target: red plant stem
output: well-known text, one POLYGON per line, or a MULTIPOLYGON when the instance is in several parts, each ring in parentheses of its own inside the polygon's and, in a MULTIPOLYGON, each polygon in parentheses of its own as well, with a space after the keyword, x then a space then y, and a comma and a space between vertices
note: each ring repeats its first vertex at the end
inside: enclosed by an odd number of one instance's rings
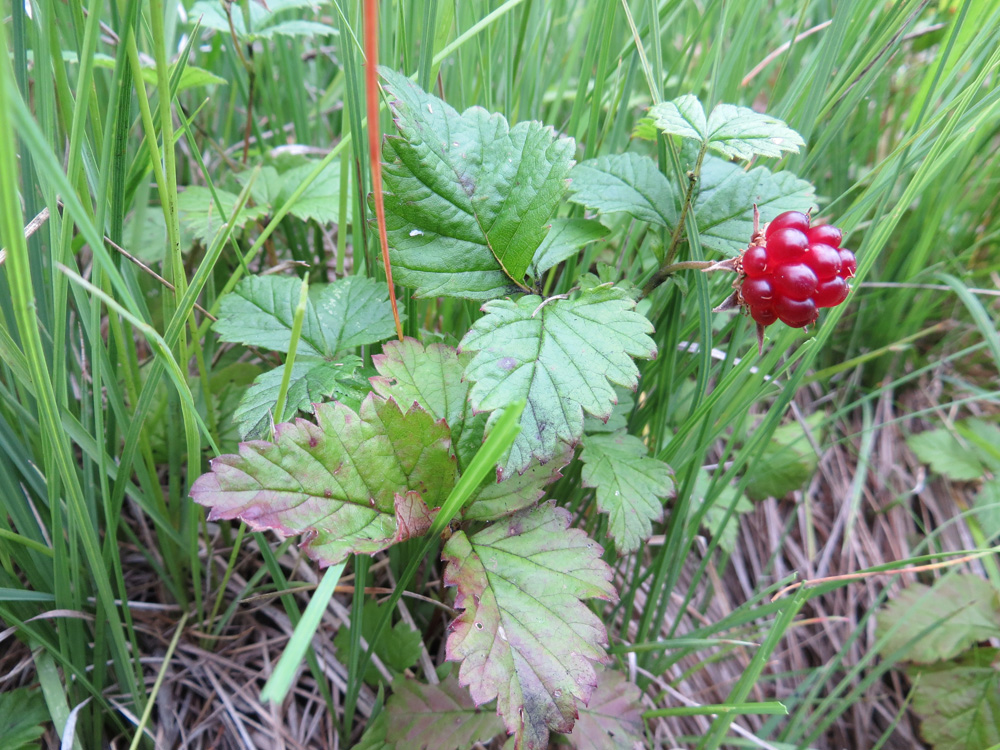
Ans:
POLYGON ((377 223, 390 300, 398 337, 401 342, 404 337, 399 316, 388 249, 381 175, 379 101, 379 91, 377 67, 378 63, 378 0, 365 0, 364 34, 366 63, 366 99, 371 175, 377 223))

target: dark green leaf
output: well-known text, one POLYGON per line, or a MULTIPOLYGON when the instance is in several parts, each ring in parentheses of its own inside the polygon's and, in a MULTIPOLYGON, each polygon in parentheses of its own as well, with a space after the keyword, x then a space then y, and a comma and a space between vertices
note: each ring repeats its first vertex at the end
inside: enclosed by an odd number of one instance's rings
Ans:
POLYGON ((553 129, 536 122, 521 122, 511 128, 503 117, 475 106, 461 114, 392 70, 382 69, 385 88, 391 93, 399 136, 385 141, 385 205, 392 266, 396 279, 423 297, 444 295, 480 299, 495 298, 523 286, 524 275, 547 230, 547 223, 564 192, 574 150, 573 140, 559 137, 553 129))
POLYGON ((489 302, 482 309, 488 314, 476 321, 461 343, 462 349, 477 352, 464 375, 475 383, 469 394, 474 410, 491 412, 489 425, 496 421, 506 405, 522 398, 528 402, 520 421, 522 430, 501 463, 500 478, 524 471, 534 459, 545 462, 559 455, 567 444, 575 444, 583 434, 585 412, 600 419, 609 419, 617 399, 613 384, 636 389, 639 371, 631 357, 655 357, 657 347, 648 335, 654 329, 646 318, 633 311, 635 303, 623 290, 613 287, 598 287, 580 292, 575 298, 543 300, 535 296, 489 302))
POLYGON ((27 750, 40 747, 39 740, 45 732, 45 725, 50 720, 42 692, 23 687, 0 692, 0 738, 4 750, 27 750))
POLYGON ((450 537, 441 556, 447 561, 444 582, 457 586, 456 607, 464 612, 451 626, 447 644, 447 659, 460 662, 459 683, 467 685, 477 706, 495 699, 508 732, 518 734, 520 748, 545 749, 549 731, 571 731, 579 702, 587 703, 596 684, 595 662, 604 662, 607 637, 603 623, 581 600, 589 598, 616 600, 611 568, 600 560, 602 549, 580 530, 569 528, 571 517, 568 511, 549 504, 504 518, 469 538, 462 530, 450 537))
MULTIPOLYGON (((776 429, 769 444, 765 448, 761 456, 753 462, 748 471, 750 478, 746 486, 746 493, 751 499, 759 501, 770 497, 783 498, 790 492, 802 488, 815 472, 818 464, 818 458, 799 422, 792 422, 776 429)), ((810 429, 815 429, 823 415, 816 415, 811 421, 810 429)))
POLYGON ((902 650, 895 658, 922 663, 930 663, 955 657, 975 643, 1000 636, 1000 599, 997 592, 988 581, 971 575, 953 575, 939 580, 932 586, 913 584, 891 599, 878 615, 878 633, 887 635, 887 640, 882 650, 888 656, 902 650))
POLYGON ((636 219, 669 227, 676 226, 680 201, 674 185, 669 182, 650 158, 634 153, 626 153, 596 157, 576 165, 570 173, 569 200, 604 214, 623 212, 636 219))
MULTIPOLYGON (((420 657, 422 638, 421 634, 402 621, 398 621, 393 628, 379 639, 374 652, 382 662, 394 675, 399 674, 416 664, 420 657)), ((382 607, 374 600, 368 600, 364 603, 362 621, 362 636, 369 644, 374 637, 377 625, 382 615, 382 607)), ((347 663, 351 639, 351 627, 340 627, 332 640, 342 663, 347 663)), ((369 661, 364 678, 369 685, 377 685, 382 678, 377 668, 369 661)))
POLYGON ((576 253, 584 246, 607 236, 610 230, 599 222, 594 220, 577 218, 561 218, 552 220, 551 227, 533 257, 531 268, 532 276, 537 279, 546 271, 576 253))
MULTIPOLYGON (((319 175, 290 206, 289 213, 303 220, 314 220, 320 223, 332 223, 339 220, 340 184, 340 162, 335 160, 326 166, 319 175)), ((274 203, 275 206, 283 205, 301 185, 305 179, 317 167, 317 162, 309 161, 284 172, 281 176, 282 181, 279 193, 274 203)), ((346 219, 349 224, 352 219, 352 201, 348 201, 346 219)))
POLYGON ((673 486, 669 465, 648 456, 647 445, 639 438, 631 435, 623 430, 616 433, 584 436, 581 460, 584 464, 581 476, 584 487, 595 487, 598 509, 609 516, 609 531, 620 553, 632 552, 652 534, 652 522, 662 519, 663 505, 662 500, 668 496, 673 486))
POLYGON ((223 455, 212 460, 212 471, 200 477, 191 488, 191 497, 211 509, 210 520, 240 518, 255 530, 274 529, 285 535, 304 534, 303 547, 315 559, 328 564, 340 562, 353 552, 370 554, 426 531, 432 519, 431 509, 440 506, 457 480, 448 427, 417 406, 404 411, 393 401, 368 394, 358 413, 337 402, 317 405, 315 414, 317 425, 303 420, 276 426, 274 443, 255 441, 240 444, 240 455, 223 455))
MULTIPOLYGON (((309 299, 297 351, 299 355, 331 358, 341 351, 383 340, 393 335, 395 329, 386 284, 358 276, 350 276, 332 283, 312 285, 309 290, 309 299)), ((232 293, 223 298, 214 328, 222 340, 257 346, 287 353, 301 284, 298 279, 275 276, 253 276, 242 280, 232 293)))

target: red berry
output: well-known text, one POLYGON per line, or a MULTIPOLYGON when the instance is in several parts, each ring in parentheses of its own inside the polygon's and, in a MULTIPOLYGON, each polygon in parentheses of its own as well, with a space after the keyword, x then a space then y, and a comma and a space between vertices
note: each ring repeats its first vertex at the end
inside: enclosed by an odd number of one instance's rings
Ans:
POLYGON ((742 265, 743 271, 747 276, 751 278, 763 276, 767 272, 768 266, 768 256, 765 248, 760 246, 754 246, 746 250, 743 256, 742 265))
POLYGON ((829 225, 821 225, 810 228, 807 233, 810 243, 825 244, 835 248, 838 248, 842 239, 842 232, 839 228, 829 225))
POLYGON ((778 319, 777 315, 770 306, 750 306, 750 315, 755 321, 761 325, 766 326, 773 324, 778 319))
POLYGON ((769 223, 765 231, 765 238, 770 239, 772 235, 780 229, 785 228, 793 228, 804 232, 809 228, 810 220, 806 214, 796 211, 788 211, 781 214, 769 223))
POLYGON ((779 267, 774 274, 774 287, 777 294, 799 302, 809 299, 815 293, 818 282, 816 274, 805 263, 796 263, 779 267))
POLYGON ((812 299, 808 299, 801 301, 793 300, 786 297, 776 297, 773 307, 774 311, 780 320, 791 327, 801 328, 813 323, 818 317, 816 306, 812 299))
POLYGON ((847 249, 840 249, 839 253, 841 261, 841 268, 839 274, 840 278, 853 278, 856 273, 857 265, 856 258, 853 252, 847 249))
POLYGON ((846 298, 849 292, 849 288, 845 280, 838 277, 832 279, 819 284, 815 293, 813 299, 817 307, 834 307, 842 303, 846 298))
POLYGON ((741 293, 745 302, 752 307, 757 306, 770 306, 773 296, 772 285, 767 279, 761 278, 748 278, 744 282, 741 288, 741 293))
POLYGON ((833 247, 825 244, 811 244, 808 251, 802 258, 802 262, 813 270, 820 282, 826 281, 836 277, 841 267, 841 260, 839 252, 833 247))
POLYGON ((797 261, 802 254, 808 249, 809 243, 805 233, 798 229, 790 228, 783 228, 774 232, 767 240, 767 251, 769 260, 775 264, 780 264, 797 261))

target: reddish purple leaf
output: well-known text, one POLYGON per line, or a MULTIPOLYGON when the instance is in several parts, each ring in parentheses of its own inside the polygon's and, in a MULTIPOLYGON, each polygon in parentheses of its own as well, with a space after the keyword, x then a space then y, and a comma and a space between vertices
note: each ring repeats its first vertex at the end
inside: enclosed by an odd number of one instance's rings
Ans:
POLYGON ((642 716, 643 708, 640 702, 641 690, 621 673, 613 670, 603 670, 598 672, 598 684, 586 708, 581 708, 579 718, 568 739, 577 750, 640 750, 645 747, 644 726, 642 716))

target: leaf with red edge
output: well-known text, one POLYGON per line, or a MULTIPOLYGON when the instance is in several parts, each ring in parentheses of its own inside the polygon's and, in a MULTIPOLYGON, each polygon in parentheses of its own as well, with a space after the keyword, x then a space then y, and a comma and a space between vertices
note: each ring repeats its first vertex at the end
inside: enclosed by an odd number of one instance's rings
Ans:
POLYGON ((409 537, 424 533, 430 524, 432 508, 439 507, 454 485, 457 473, 447 425, 416 405, 403 411, 396 402, 368 394, 357 413, 339 402, 316 405, 316 424, 301 419, 276 426, 274 442, 251 441, 240 444, 239 455, 222 455, 212 461, 212 471, 197 479, 191 490, 192 499, 210 508, 209 520, 241 519, 256 531, 273 529, 285 535, 303 534, 303 547, 310 556, 324 564, 338 563, 354 552, 373 554, 409 537))
POLYGON ((463 512, 463 517, 467 520, 493 520, 533 505, 541 499, 545 491, 544 487, 562 477, 561 470, 573 460, 574 450, 566 445, 562 454, 542 465, 536 458, 520 476, 516 473, 501 482, 489 474, 470 499, 463 512))
POLYGON ((645 746, 644 727, 642 716, 643 708, 640 702, 642 692, 636 685, 628 681, 622 673, 612 670, 600 670, 598 674, 598 683, 586 707, 580 709, 580 716, 568 740, 578 750, 631 750, 645 746))
POLYGON ((455 607, 465 611, 452 623, 446 647, 448 661, 460 661, 459 683, 468 687, 477 706, 496 698, 507 730, 517 736, 517 748, 524 750, 546 749, 550 730, 569 732, 576 718, 578 702, 587 703, 598 681, 593 663, 606 661, 607 632, 601 620, 581 600, 589 598, 616 600, 611 568, 599 558, 604 550, 581 530, 569 528, 571 513, 550 503, 504 518, 470 537, 459 530, 447 543, 441 556, 447 561, 444 583, 458 587, 455 607))
POLYGON ((407 750, 467 750, 478 742, 487 743, 505 730, 503 724, 494 712, 477 708, 467 691, 454 676, 449 675, 436 685, 425 684, 401 675, 394 680, 392 686, 393 693, 387 703, 385 711, 388 719, 387 741, 407 750))

